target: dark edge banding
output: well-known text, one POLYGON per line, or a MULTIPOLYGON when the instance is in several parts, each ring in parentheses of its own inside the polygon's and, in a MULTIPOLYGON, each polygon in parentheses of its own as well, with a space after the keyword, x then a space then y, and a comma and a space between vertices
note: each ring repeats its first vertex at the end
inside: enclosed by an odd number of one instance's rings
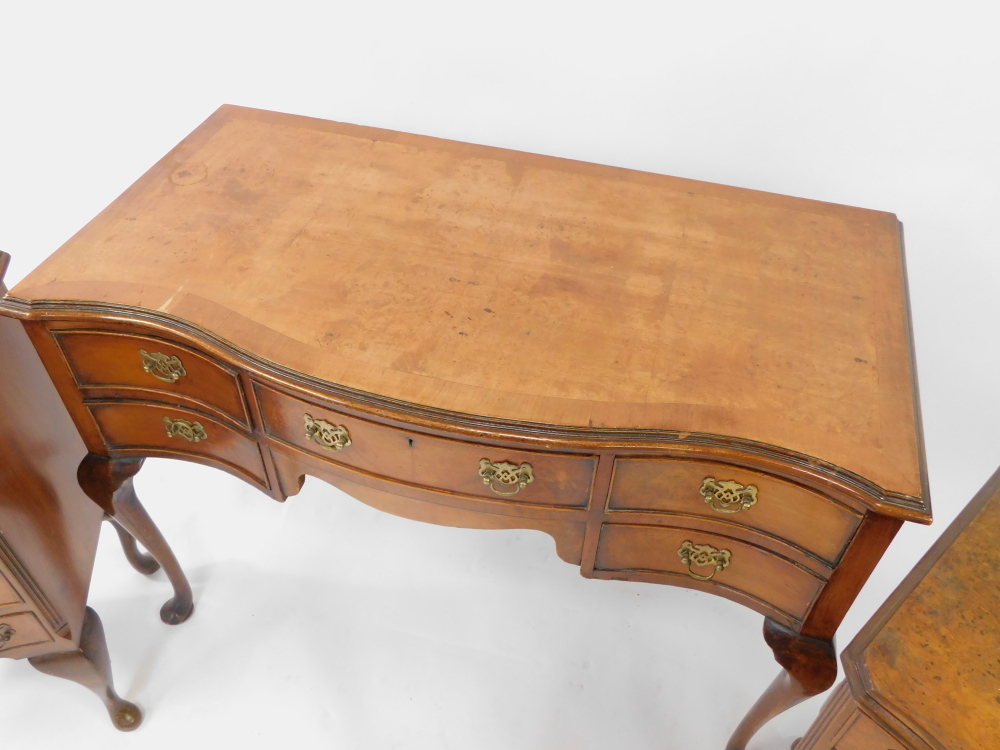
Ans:
MULTIPOLYGON (((634 449, 642 445, 657 447, 676 445, 733 450, 779 462, 789 467, 817 474, 885 515, 926 524, 931 522, 930 506, 926 496, 926 469, 922 462, 921 471, 925 497, 916 497, 887 490, 862 476, 831 463, 802 453, 747 439, 707 433, 667 430, 578 427, 529 422, 455 412, 398 400, 343 386, 302 373, 262 358, 217 336, 212 332, 172 315, 131 306, 94 302, 50 300, 35 302, 7 296, 0 300, 0 310, 16 318, 48 322, 60 320, 80 322, 80 313, 100 316, 106 323, 145 322, 202 341, 263 376, 319 392, 344 402, 352 408, 386 417, 418 417, 426 427, 477 434, 488 431, 496 438, 529 438, 537 440, 588 441, 601 443, 597 450, 634 449)), ((921 438, 920 455, 925 460, 921 438)))

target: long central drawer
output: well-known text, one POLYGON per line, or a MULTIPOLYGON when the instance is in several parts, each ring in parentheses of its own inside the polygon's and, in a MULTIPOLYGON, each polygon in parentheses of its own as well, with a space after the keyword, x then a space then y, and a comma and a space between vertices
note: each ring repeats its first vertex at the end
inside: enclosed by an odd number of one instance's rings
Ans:
POLYGON ((328 460, 403 482, 444 491, 531 505, 583 508, 588 504, 597 462, 596 456, 559 454, 500 448, 438 437, 400 429, 346 415, 259 385, 257 393, 267 433, 275 438, 328 460))

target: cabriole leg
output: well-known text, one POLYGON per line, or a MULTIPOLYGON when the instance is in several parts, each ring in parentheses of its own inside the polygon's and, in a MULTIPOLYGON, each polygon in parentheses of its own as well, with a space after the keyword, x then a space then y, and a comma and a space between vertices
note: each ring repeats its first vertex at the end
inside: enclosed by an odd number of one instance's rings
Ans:
POLYGON ((151 554, 140 552, 136 539, 116 521, 113 516, 105 514, 104 520, 110 523, 117 533, 125 556, 128 561, 135 570, 145 575, 151 575, 160 569, 160 565, 151 554))
POLYGON ((79 647, 74 651, 50 654, 29 658, 29 663, 41 672, 79 683, 97 695, 104 703, 116 728, 122 731, 132 731, 140 725, 143 715, 141 710, 136 704, 123 700, 114 689, 109 656, 102 623, 95 611, 88 607, 85 612, 79 647))
POLYGON ((160 613, 161 619, 168 624, 178 624, 187 620, 193 610, 193 595, 189 584, 179 564, 166 541, 137 498, 133 485, 133 477, 141 467, 143 459, 139 458, 111 459, 90 453, 79 466, 78 477, 81 486, 91 499, 103 508, 106 514, 125 531, 146 548, 155 560, 164 570, 174 589, 175 595, 162 606, 160 613))
POLYGON ((760 727, 772 718, 803 701, 828 689, 835 682, 837 674, 837 662, 833 641, 827 641, 801 636, 766 617, 764 625, 764 638, 783 670, 768 687, 741 722, 727 744, 726 750, 745 750, 747 744, 760 727))

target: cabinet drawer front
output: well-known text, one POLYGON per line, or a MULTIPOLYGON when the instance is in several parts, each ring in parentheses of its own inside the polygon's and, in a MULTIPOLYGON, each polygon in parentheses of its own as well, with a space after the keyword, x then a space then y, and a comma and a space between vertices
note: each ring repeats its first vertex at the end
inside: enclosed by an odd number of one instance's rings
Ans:
POLYGON ((18 593, 7 576, 7 572, 0 564, 0 607, 4 607, 13 604, 18 604, 23 602, 22 598, 18 593))
POLYGON ((801 621, 825 582, 792 562, 759 546, 728 537, 689 528, 616 524, 603 524, 599 541, 595 570, 646 572, 695 580, 708 587, 726 587, 736 590, 801 621))
POLYGON ((635 511, 668 513, 707 517, 756 529, 778 537, 813 554, 828 563, 836 563, 861 521, 861 517, 850 509, 820 494, 769 475, 721 463, 649 458, 617 459, 608 507, 610 511, 635 511))
POLYGON ((180 396, 218 409, 244 425, 249 423, 243 395, 235 372, 195 350, 158 338, 107 332, 79 332, 63 331, 54 334, 66 357, 80 387, 120 387, 144 389, 142 399, 176 404, 180 396))
POLYGON ((0 615, 0 656, 18 656, 18 650, 24 647, 53 641, 52 637, 33 613, 29 612, 20 612, 22 613, 0 615))
POLYGON ((836 741, 832 750, 907 750, 906 746, 899 742, 877 723, 857 708, 849 727, 836 741))
POLYGON ((262 486, 267 487, 266 476, 259 447, 256 442, 216 420, 198 412, 155 404, 114 402, 116 403, 89 403, 88 406, 109 446, 114 449, 148 449, 206 457, 219 461, 262 486))
POLYGON ((582 508, 587 506, 596 465, 596 457, 544 453, 485 446, 398 429, 341 414, 259 386, 257 392, 268 433, 285 442, 331 461, 418 486, 515 503, 582 508))

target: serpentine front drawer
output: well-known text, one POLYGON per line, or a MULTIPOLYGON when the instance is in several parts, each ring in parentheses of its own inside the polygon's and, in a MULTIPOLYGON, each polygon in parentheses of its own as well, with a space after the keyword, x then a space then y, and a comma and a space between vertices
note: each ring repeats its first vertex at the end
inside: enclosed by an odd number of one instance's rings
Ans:
POLYGON ((130 396, 137 399, 179 405, 188 405, 203 411, 216 409, 245 426, 250 425, 242 392, 235 371, 197 351, 161 338, 104 331, 69 331, 52 332, 69 364, 77 382, 83 388, 125 389, 143 388, 143 393, 130 396))
POLYGON ((748 527, 773 535, 813 554, 831 565, 837 562, 861 521, 862 515, 823 495, 769 475, 721 463, 654 458, 626 458, 616 460, 613 483, 608 504, 608 511, 633 511, 678 514, 704 517, 748 527))
POLYGON ((345 415, 259 385, 256 389, 267 432, 282 441, 328 460, 395 480, 443 491, 526 504, 582 508, 587 506, 597 461, 593 456, 559 454, 501 448, 430 436, 419 432, 403 430, 345 415))
POLYGON ((741 602, 769 616, 774 614, 770 609, 799 622, 804 618, 826 581, 820 576, 760 545, 694 528, 606 523, 602 526, 594 571, 612 571, 648 573, 675 584, 705 589, 741 602))
POLYGON ((206 458, 266 489, 268 484, 258 443, 214 418, 198 412, 156 404, 128 402, 88 402, 88 407, 109 447, 113 450, 143 452, 147 455, 177 453, 179 457, 206 458))
POLYGON ((25 647, 53 641, 53 638, 33 612, 20 612, 18 613, 0 615, 0 657, 10 657, 17 658, 21 655, 19 650, 25 647))

